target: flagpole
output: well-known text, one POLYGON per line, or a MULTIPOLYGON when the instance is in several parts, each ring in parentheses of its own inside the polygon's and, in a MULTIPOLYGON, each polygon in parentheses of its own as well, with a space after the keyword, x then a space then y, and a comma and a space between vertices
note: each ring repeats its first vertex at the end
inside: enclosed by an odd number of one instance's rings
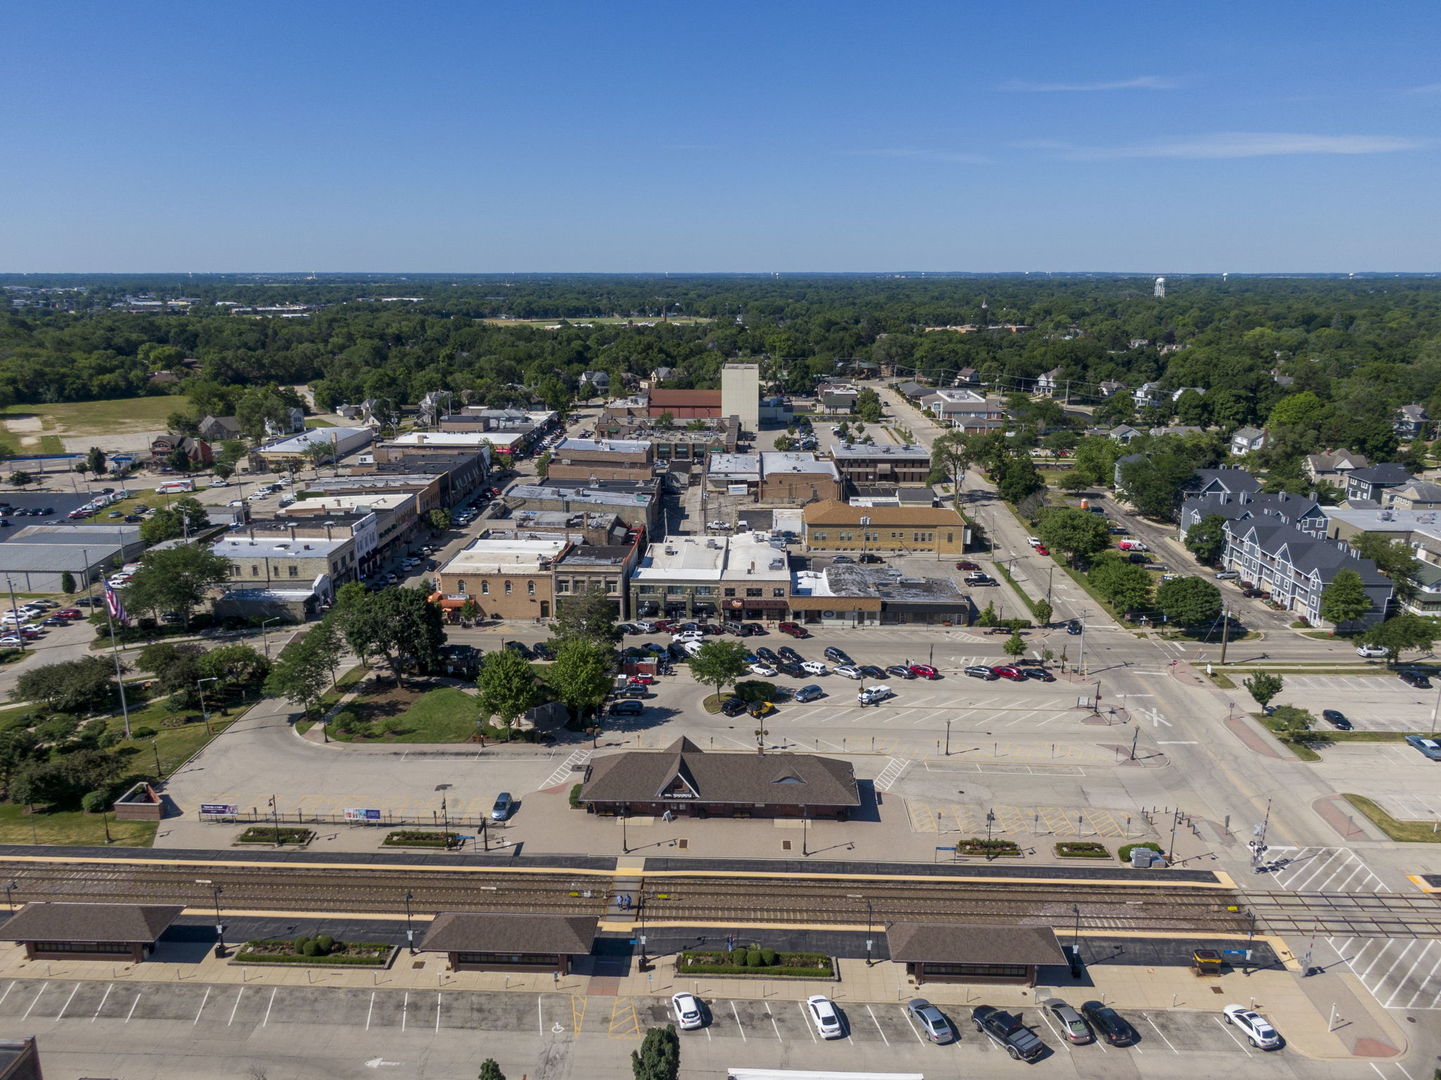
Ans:
POLYGON ((122 666, 115 634, 114 615, 112 611, 112 602, 118 605, 113 589, 107 581, 105 606, 115 665, 126 740, 132 739, 127 700, 124 688, 122 666))

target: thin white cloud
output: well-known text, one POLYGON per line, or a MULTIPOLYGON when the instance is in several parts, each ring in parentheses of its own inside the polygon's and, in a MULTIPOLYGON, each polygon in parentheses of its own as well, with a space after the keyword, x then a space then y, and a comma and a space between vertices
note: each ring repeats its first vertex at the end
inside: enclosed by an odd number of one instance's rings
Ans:
POLYGON ((1418 149, 1431 145, 1431 140, 1401 136, 1379 135, 1327 135, 1292 133, 1223 132, 1117 147, 1075 147, 1063 153, 1065 157, 1076 160, 1097 160, 1127 158, 1229 159, 1273 156, 1312 155, 1369 155, 1418 149))
POLYGON ((986 155, 919 148, 892 147, 849 151, 848 156, 872 157, 915 160, 967 164, 989 164, 993 160, 986 155))
POLYGON ((1441 82, 1435 82, 1408 88, 1405 92, 1406 94, 1417 95, 1441 95, 1441 82))
POLYGON ((997 88, 1003 92, 1032 93, 1060 93, 1108 91, 1137 89, 1166 90, 1177 88, 1178 84, 1175 80, 1154 76, 1138 76, 1130 79, 1084 83, 1053 83, 1012 80, 1002 84, 997 88))

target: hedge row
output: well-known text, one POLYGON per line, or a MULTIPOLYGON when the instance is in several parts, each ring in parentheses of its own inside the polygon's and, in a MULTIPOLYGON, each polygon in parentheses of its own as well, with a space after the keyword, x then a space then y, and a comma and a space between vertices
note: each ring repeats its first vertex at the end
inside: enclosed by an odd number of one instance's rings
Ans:
POLYGON ((385 967, 389 960, 389 954, 366 956, 339 955, 319 956, 307 956, 291 954, 282 954, 248 953, 242 952, 235 955, 235 961, 247 963, 323 965, 334 966, 362 966, 385 967))
POLYGON ((238 843, 257 844, 274 844, 278 841, 282 845, 290 844, 303 845, 308 843, 314 838, 314 832, 306 828, 281 828, 277 831, 273 826, 253 826, 246 829, 238 839, 238 843))
POLYGON ((1103 844, 1091 842, 1059 842, 1054 845, 1055 854, 1059 857, 1068 858, 1089 858, 1104 859, 1109 858, 1110 852, 1103 844))
POLYGON ((746 965, 728 964, 686 964, 677 970, 684 974, 734 975, 767 978, 773 977, 792 978, 828 978, 833 975, 829 965, 824 969, 816 968, 796 968, 780 965, 772 967, 751 967, 746 965))
POLYGON ((1012 856, 1020 854, 1020 848, 1016 842, 1007 840, 985 840, 977 838, 957 842, 957 854, 999 856, 1012 856))

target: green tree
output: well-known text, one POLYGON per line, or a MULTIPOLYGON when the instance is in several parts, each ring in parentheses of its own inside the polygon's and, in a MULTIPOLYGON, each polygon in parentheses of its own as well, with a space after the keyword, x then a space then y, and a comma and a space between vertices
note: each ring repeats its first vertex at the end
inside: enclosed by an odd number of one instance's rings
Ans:
POLYGON ((1156 519, 1174 520, 1180 501, 1182 487, 1195 471, 1194 463, 1180 454, 1163 452, 1120 464, 1120 484, 1118 489, 1142 515, 1156 519))
POLYGON ((1014 631, 1004 643, 1003 648, 1007 655, 1013 658, 1020 657, 1025 651, 1026 645, 1024 640, 1018 631, 1014 631))
POLYGON ((1049 601, 1043 598, 1034 605, 1033 612, 1034 616, 1039 624, 1043 625, 1049 625, 1054 613, 1053 608, 1049 601))
POLYGON ((692 677, 702 685, 715 686, 718 695, 727 684, 733 683, 749 670, 745 658, 747 650, 743 643, 720 640, 712 640, 703 643, 688 663, 692 677))
POLYGON ((1325 587, 1321 593, 1319 611, 1323 619, 1339 627, 1360 619, 1372 608, 1371 602, 1365 591, 1363 580, 1355 570, 1343 569, 1336 573, 1331 583, 1325 587))
MULTIPOLYGON (((262 653, 247 645, 235 643, 216 647, 203 654, 197 662, 201 677, 218 679, 217 691, 222 691, 228 688, 251 686, 266 679, 272 664, 262 653)), ((324 635, 321 629, 327 625, 323 622, 316 625, 306 636, 324 635)), ((330 655, 326 653, 326 660, 331 660, 330 655)))
POLYGON ((202 675, 200 660, 205 650, 198 645, 190 643, 158 642, 147 646, 140 652, 136 662, 139 668, 154 673, 154 689, 161 695, 180 693, 187 707, 195 701, 197 688, 196 683, 202 675))
POLYGON ((646 1033, 640 1049, 632 1052, 631 1057, 634 1080, 677 1080, 680 1062, 680 1044, 674 1025, 668 1024, 663 1027, 652 1027, 646 1033))
POLYGON ((429 511, 428 520, 431 528, 438 532, 447 531, 452 525, 452 516, 448 509, 436 507, 429 511))
POLYGON ((859 392, 855 406, 855 412, 862 421, 869 423, 879 423, 883 415, 883 403, 877 392, 872 388, 866 387, 859 392))
POLYGON ((1028 454, 1010 454, 1002 464, 996 486, 1001 498, 1014 504, 1019 504, 1031 495, 1043 490, 1045 486, 1044 481, 1028 454))
POLYGON ((1074 464, 1072 475, 1082 476, 1093 485, 1108 486, 1114 482, 1116 462, 1125 452, 1121 444, 1105 436, 1085 436, 1078 441, 1072 456, 1074 464))
POLYGON ((12 484, 17 487, 23 487, 36 482, 37 477, 30 472, 21 470, 12 472, 9 479, 12 484))
POLYGON ((1078 559, 1088 560, 1110 547, 1109 529, 1104 517, 1087 511, 1068 507, 1054 507, 1042 512, 1037 527, 1037 534, 1048 548, 1065 552, 1074 566, 1078 559))
POLYGON ((1221 615, 1222 603, 1220 591, 1214 584, 1201 578, 1192 576, 1179 578, 1161 583, 1155 593, 1156 604, 1170 621, 1185 627, 1194 627, 1212 622, 1221 615))
POLYGON ((551 450, 547 449, 540 454, 536 460, 537 477, 542 480, 548 478, 548 471, 553 458, 553 454, 551 450))
POLYGON ((973 460, 971 446, 965 433, 958 431, 950 431, 938 437, 932 444, 932 483, 949 482, 957 493, 963 489, 965 475, 973 460))
POLYGON ((559 641, 555 660, 547 674, 547 682, 559 700, 568 706, 577 719, 583 718, 587 710, 592 710, 604 702, 611 688, 614 653, 609 647, 582 637, 570 637, 559 641))
POLYGON ((38 702, 52 711, 76 715, 107 710, 118 703, 117 689, 113 662, 99 657, 83 657, 78 659, 28 669, 20 673, 12 698, 17 701, 38 702))
POLYGON ((1372 560, 1380 571, 1390 578, 1397 597, 1405 601, 1414 598, 1419 588, 1416 577, 1420 567, 1419 561, 1404 541, 1387 539, 1382 533, 1363 533, 1353 539, 1350 544, 1361 558, 1372 560))
POLYGON ((1057 486, 1062 490, 1070 494, 1079 494, 1092 486, 1090 481, 1076 470, 1072 469, 1064 473, 1057 482, 1057 486))
POLYGON ((264 682, 264 693, 273 697, 282 697, 309 713, 321 699, 331 678, 330 657, 321 646, 321 641, 312 631, 288 644, 273 664, 264 682))
POLYGON ((68 570, 64 570, 61 575, 61 591, 67 594, 72 594, 76 592, 76 582, 73 573, 68 570))
POLYGON ((85 464, 90 473, 96 476, 104 475, 108 459, 106 454, 101 448, 93 446, 86 453, 85 464))
POLYGON ((478 1080, 507 1080, 497 1063, 494 1059, 488 1058, 481 1063, 478 1080))
POLYGON ((554 633, 560 639, 577 638, 604 644, 614 644, 621 636, 616 624, 615 602, 609 598, 602 586, 594 585, 583 592, 556 598, 554 633))
POLYGON ((361 656, 381 656, 390 668, 398 685, 403 685, 403 673, 407 666, 426 671, 438 664, 445 637, 440 609, 429 601, 425 589, 395 587, 372 593, 349 593, 343 606, 338 601, 335 611, 346 639, 354 651, 361 656))
POLYGON ((1220 515, 1212 514, 1204 517, 1187 531, 1184 542, 1186 547, 1202 564, 1216 566, 1224 552, 1227 540, 1225 529, 1226 519, 1220 515))
POLYGON ((167 549, 147 551, 142 557, 138 567, 124 591, 126 605, 135 610, 148 610, 158 615, 165 611, 175 611, 187 627, 192 611, 200 605, 210 590, 228 580, 231 569, 229 561, 200 546, 187 545, 167 549))
POLYGON ((1281 676, 1266 672, 1258 672, 1243 680, 1243 684, 1256 702, 1264 708, 1284 689, 1284 681, 1281 676))
POLYGON ((206 508, 194 497, 185 497, 157 510, 140 525, 141 538, 148 544, 153 545, 167 540, 190 536, 208 527, 210 522, 206 508))
POLYGON ((35 756, 40 740, 35 733, 22 729, 14 729, 0 732, 0 793, 8 797, 11 781, 20 767, 35 756))
POLYGON ((1097 558, 1088 575, 1088 580, 1112 606, 1122 613, 1147 610, 1151 604, 1153 579, 1144 569, 1121 558, 1116 553, 1108 552, 1097 558))
POLYGON ((481 714, 497 717, 509 736, 516 720, 536 702, 537 691, 534 673, 530 664, 516 652, 503 648, 485 655, 482 659, 477 676, 478 703, 481 714))
POLYGON ((228 481, 235 471, 235 465, 232 463, 218 460, 213 463, 212 470, 214 476, 221 481, 228 481))
POLYGON ((89 792, 109 790, 116 783, 124 768, 124 760, 115 755, 91 748, 82 748, 49 760, 33 759, 20 767, 11 783, 11 794, 14 801, 63 808, 78 806, 83 796, 89 792))
POLYGON ((473 597, 468 596, 462 604, 458 611, 459 618, 466 624, 472 623, 478 617, 480 609, 478 603, 473 597))
POLYGON ((1361 643, 1379 646, 1386 649, 1388 662, 1394 664, 1402 651, 1410 649, 1420 651, 1431 650, 1436 638, 1436 632, 1431 621, 1407 613, 1393 617, 1373 626, 1360 636, 1361 643))
POLYGON ((1314 716, 1306 709, 1288 705, 1276 707, 1270 717, 1271 726, 1291 737, 1310 731, 1314 723, 1314 716))

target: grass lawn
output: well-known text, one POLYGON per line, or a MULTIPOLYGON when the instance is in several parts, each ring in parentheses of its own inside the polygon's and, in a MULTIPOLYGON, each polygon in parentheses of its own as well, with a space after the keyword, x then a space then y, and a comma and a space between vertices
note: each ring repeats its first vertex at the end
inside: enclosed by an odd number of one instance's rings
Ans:
POLYGON ((1425 821, 1411 821, 1395 819, 1369 798, 1348 793, 1343 796, 1374 824, 1393 840, 1405 842, 1441 843, 1441 834, 1435 822, 1425 821))
MULTIPOLYGON (((391 727, 386 735, 356 740, 366 742, 431 743, 454 743, 467 741, 476 733, 479 708, 476 698, 452 687, 441 687, 422 694, 405 710, 387 719, 391 727)), ((349 707, 361 718, 371 720, 380 718, 371 715, 364 698, 357 698, 349 707)), ((340 741, 351 741, 351 736, 340 733, 332 725, 329 736, 340 741)))
POLYGON ((66 452, 60 436, 47 434, 41 436, 39 443, 39 451, 43 454, 60 454, 66 452))
MULTIPOLYGON (((357 665, 348 671, 340 675, 336 682, 336 687, 326 692, 321 698, 315 711, 317 715, 322 715, 337 703, 346 692, 366 675, 367 669, 364 665, 357 665)), ((302 719, 295 724, 295 730, 302 735, 313 726, 316 721, 309 719, 302 719)))
MULTIPOLYGON (((0 843, 29 845, 33 843, 76 846, 105 846, 106 824, 101 815, 93 815, 78 811, 28 813, 25 806, 0 805, 0 843)), ((148 848, 153 842, 157 827, 156 822, 119 822, 112 817, 107 824, 112 844, 148 848)))
MULTIPOLYGON (((167 777, 212 738, 199 713, 169 714, 159 703, 130 710, 131 731, 143 727, 154 728, 156 736, 120 742, 115 748, 118 753, 129 754, 136 772, 155 772, 158 753, 161 777, 167 777), (162 727, 165 721, 174 719, 176 715, 187 718, 188 722, 176 727, 162 727)), ((236 714, 233 709, 230 716, 220 716, 217 711, 211 711, 210 730, 217 735, 233 722, 236 714)), ((124 732, 124 720, 119 716, 108 717, 108 731, 124 732)))
POLYGON ((164 395, 86 402, 13 405, 0 412, 0 422, 11 419, 40 417, 42 432, 58 435, 103 435, 141 432, 165 428, 166 417, 183 407, 185 399, 177 396, 164 395))

